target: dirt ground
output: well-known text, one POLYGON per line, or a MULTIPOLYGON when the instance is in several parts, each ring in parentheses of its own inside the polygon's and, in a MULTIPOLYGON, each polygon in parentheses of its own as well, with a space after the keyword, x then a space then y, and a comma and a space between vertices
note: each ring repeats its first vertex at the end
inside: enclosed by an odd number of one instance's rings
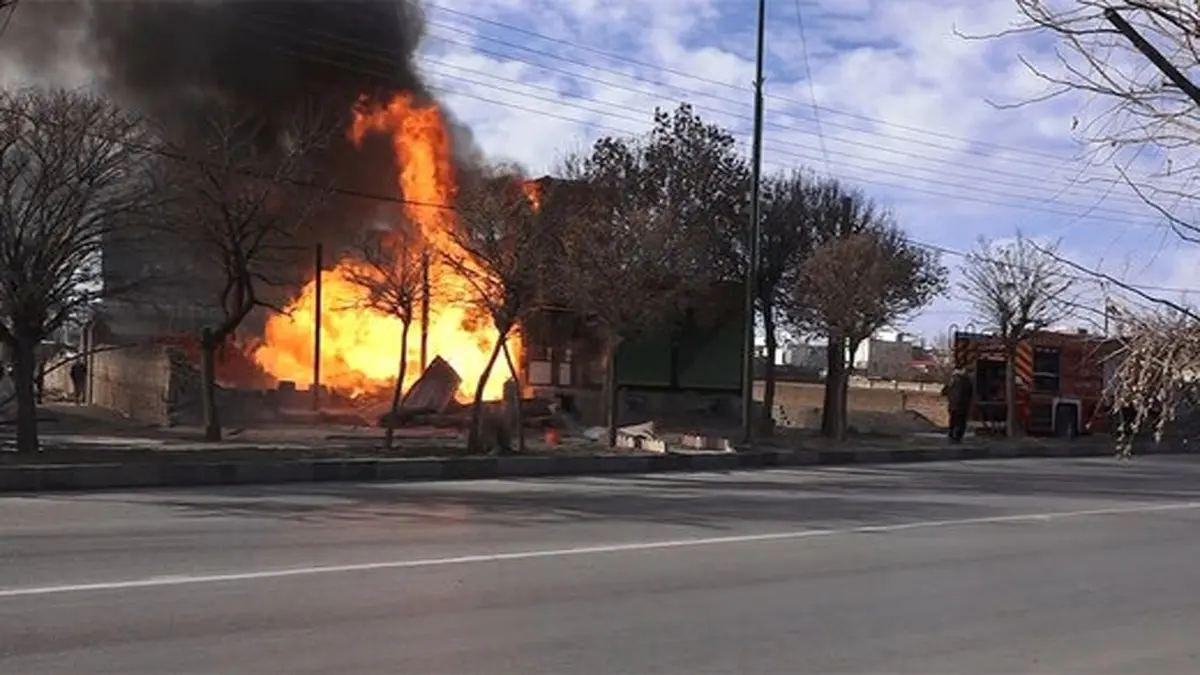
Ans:
MULTIPOLYGON (((945 401, 937 391, 910 391, 879 388, 858 388, 850 387, 848 397, 850 413, 900 413, 907 411, 917 413, 939 427, 949 424, 945 401)), ((788 382, 777 383, 775 404, 777 412, 790 419, 799 419, 809 412, 820 409, 823 403, 824 387, 820 384, 788 382)), ((762 400, 762 386, 760 382, 756 387, 756 399, 762 400)))

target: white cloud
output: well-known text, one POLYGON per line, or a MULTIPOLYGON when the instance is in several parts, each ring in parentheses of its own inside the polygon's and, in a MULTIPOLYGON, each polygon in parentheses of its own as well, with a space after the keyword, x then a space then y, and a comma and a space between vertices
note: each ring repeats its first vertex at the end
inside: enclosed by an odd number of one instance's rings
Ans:
MULTIPOLYGON (((794 2, 774 1, 769 8, 765 165, 772 170, 802 165, 841 176, 893 208, 915 239, 958 249, 970 248, 978 237, 1010 237, 1018 230, 1046 240, 1062 239, 1062 249, 1080 261, 1131 281, 1164 286, 1197 286, 1193 249, 1169 250, 1158 218, 1118 179, 1110 161, 1091 161, 1073 136, 1073 123, 1099 113, 1105 103, 1075 94, 1033 106, 1003 109, 991 104, 1027 101, 1047 92, 1047 86, 1018 62, 1018 54, 1047 69, 1054 66, 1054 43, 1046 36, 1023 36, 1001 40, 966 40, 954 32, 983 35, 1009 28, 1018 18, 1013 0, 801 0, 807 41, 801 42, 794 2), (813 79, 807 81, 803 59, 806 45, 813 79)), ((457 0, 432 7, 429 52, 444 61, 472 60, 473 68, 493 74, 468 84, 448 68, 433 76, 437 85, 476 96, 446 95, 447 105, 473 124, 485 151, 518 159, 535 173, 551 168, 561 148, 571 149, 601 134, 635 132, 648 128, 652 108, 686 101, 748 142, 752 103, 754 3, 719 3, 709 0, 573 2, 457 0), (496 88, 520 89, 508 79, 548 88, 511 94, 496 88), (447 27, 471 30, 470 41, 447 27), (538 32, 560 41, 540 40, 538 32)), ((931 333, 955 320, 964 324, 968 311, 959 298, 937 302, 914 326, 931 333)), ((1161 164, 1162 158, 1146 152, 1132 168, 1139 172, 1161 164)), ((1122 61, 1122 72, 1139 73, 1139 65, 1122 61)))

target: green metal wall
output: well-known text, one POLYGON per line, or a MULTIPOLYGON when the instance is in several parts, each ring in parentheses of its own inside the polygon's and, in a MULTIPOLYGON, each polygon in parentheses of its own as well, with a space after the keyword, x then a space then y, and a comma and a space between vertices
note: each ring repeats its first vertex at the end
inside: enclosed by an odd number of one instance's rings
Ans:
POLYGON ((680 331, 678 338, 672 342, 671 335, 658 335, 624 343, 617 353, 617 378, 620 386, 690 389, 721 391, 741 391, 743 356, 743 318, 739 311, 715 326, 705 329, 694 327, 680 331))

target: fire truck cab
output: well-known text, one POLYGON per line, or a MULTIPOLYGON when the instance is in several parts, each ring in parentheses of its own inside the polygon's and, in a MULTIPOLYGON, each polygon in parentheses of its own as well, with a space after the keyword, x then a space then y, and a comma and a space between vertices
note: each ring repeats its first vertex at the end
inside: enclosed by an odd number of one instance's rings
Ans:
MULTIPOLYGON (((1080 331, 1075 333, 1040 332, 1018 344, 1015 356, 1016 403, 1018 417, 1027 433, 1072 438, 1086 432, 1109 430, 1109 416, 1104 402, 1106 386, 1111 369, 1107 363, 1117 347, 1116 341, 1080 331)), ((980 333, 954 332, 954 362, 956 367, 965 369, 974 382, 974 400, 970 420, 984 433, 1002 430, 1006 421, 1005 386, 1005 350, 999 336, 980 333)))

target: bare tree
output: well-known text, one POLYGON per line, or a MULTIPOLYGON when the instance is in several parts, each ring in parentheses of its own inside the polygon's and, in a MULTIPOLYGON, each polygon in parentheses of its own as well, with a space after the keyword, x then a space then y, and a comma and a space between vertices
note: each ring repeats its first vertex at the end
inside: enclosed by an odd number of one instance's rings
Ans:
MULTIPOLYGON (((1168 427, 1185 412, 1194 417, 1200 402, 1200 325, 1193 316, 1170 309, 1139 311, 1121 309, 1115 312, 1119 328, 1120 349, 1109 357, 1112 375, 1106 393, 1117 417, 1117 443, 1119 451, 1126 456, 1132 453, 1134 438, 1141 433, 1149 431, 1157 442, 1161 442, 1168 427)), ((1194 427, 1184 431, 1195 433, 1194 427)))
MULTIPOLYGON (((1200 5, 1178 0, 1077 0, 1052 4, 1041 0, 1013 0, 1026 21, 1010 30, 977 38, 992 39, 1023 33, 1045 33, 1057 38, 1056 63, 1041 64, 1025 59, 1026 68, 1051 86, 1049 93, 1015 106, 1033 104, 1074 92, 1082 93, 1102 104, 1093 119, 1075 119, 1075 129, 1104 160, 1129 164, 1121 152, 1134 149, 1134 157, 1154 157, 1161 164, 1142 176, 1118 164, 1118 170, 1128 186, 1166 221, 1178 237, 1191 244, 1200 243, 1200 225, 1182 209, 1195 201, 1191 184, 1198 168, 1193 152, 1200 138, 1200 110, 1190 75, 1200 66, 1200 43, 1196 39, 1200 5), (1110 19, 1118 16, 1164 57, 1153 63, 1110 19)), ((1152 297, 1108 276, 1074 266, 1157 306, 1151 311, 1125 313, 1132 334, 1123 350, 1117 379, 1133 383, 1112 390, 1114 405, 1125 410, 1138 426, 1151 425, 1159 430, 1173 420, 1162 406, 1179 395, 1183 374, 1171 370, 1179 365, 1180 354, 1172 346, 1190 344, 1200 323, 1195 311, 1160 297, 1152 297), (1157 367, 1157 377, 1146 374, 1157 367)))
POLYGON ((201 334, 202 401, 205 439, 220 440, 221 428, 216 401, 215 360, 218 348, 230 340, 245 318, 258 307, 277 311, 277 289, 294 285, 310 273, 311 246, 306 236, 314 214, 329 195, 311 159, 331 141, 340 130, 335 118, 315 108, 292 117, 284 126, 268 126, 262 119, 216 106, 207 117, 207 133, 202 138, 186 139, 171 150, 177 161, 175 204, 169 230, 191 249, 193 284, 211 283, 220 318, 201 334))
POLYGON ((1166 205, 1189 201, 1194 197, 1188 187, 1172 187, 1187 183, 1199 167, 1185 155, 1180 163, 1175 151, 1191 152, 1200 134, 1200 117, 1196 101, 1158 69, 1105 16, 1112 11, 1125 18, 1142 36, 1164 53, 1178 71, 1191 73, 1200 65, 1200 44, 1196 39, 1196 26, 1200 24, 1200 5, 1176 0, 1073 0, 1053 3, 1042 0, 1013 0, 1025 21, 999 34, 978 36, 974 39, 992 39, 1027 33, 1050 33, 1062 44, 1054 51, 1056 63, 1040 63, 1022 57, 1024 67, 1051 87, 1046 93, 1033 99, 1006 104, 1002 107, 1016 107, 1038 103, 1076 92, 1102 102, 1101 112, 1093 119, 1075 118, 1074 130, 1099 153, 1098 161, 1121 161, 1121 150, 1153 147, 1164 160, 1160 171, 1143 180, 1134 180, 1130 174, 1121 170, 1127 182, 1140 196, 1167 218, 1181 237, 1200 244, 1200 226, 1175 216, 1166 205))
POLYGON ((66 322, 86 312, 102 294, 111 295, 126 289, 103 286, 100 256, 105 242, 118 231, 150 216, 160 200, 154 176, 154 142, 143 121, 103 99, 72 91, 31 89, 0 93, 0 271, 0 340, 11 353, 18 410, 17 441, 20 452, 36 452, 39 448, 35 385, 39 344, 66 322))
POLYGON ((1006 432, 1009 437, 1017 436, 1020 432, 1016 407, 1015 359, 1019 344, 1067 317, 1072 303, 1068 296, 1073 282, 1054 255, 1055 247, 1044 249, 1019 235, 1014 242, 999 247, 982 240, 977 249, 967 255, 963 270, 962 289, 980 320, 999 337, 1003 346, 1006 362, 1005 388, 1006 432))
MULTIPOLYGON (((484 391, 499 356, 503 353, 512 380, 519 382, 517 367, 508 345, 510 334, 534 308, 537 298, 545 253, 554 234, 550 228, 544 227, 534 203, 526 194, 520 172, 503 168, 495 168, 482 174, 462 177, 455 199, 458 227, 454 230, 453 245, 439 253, 469 285, 467 297, 462 299, 472 305, 481 318, 490 321, 497 332, 497 341, 476 386, 468 444, 469 451, 478 452, 490 441, 484 437, 482 407, 484 391)), ((523 431, 518 427, 518 433, 523 446, 523 431)))
POLYGON ((364 290, 363 306, 395 317, 401 322, 402 327, 397 374, 385 427, 385 448, 392 449, 408 363, 409 330, 424 295, 424 245, 409 221, 402 218, 397 226, 385 232, 367 233, 355 248, 353 257, 343 265, 343 276, 364 290))
MULTIPOLYGON (((857 233, 833 239, 820 246, 800 267, 792 286, 791 317, 795 324, 810 331, 844 338, 848 361, 852 364, 859 345, 880 329, 905 320, 946 290, 948 272, 940 264, 936 255, 909 242, 886 213, 880 213, 873 225, 857 233)), ((827 387, 834 388, 833 436, 839 440, 844 437, 847 424, 848 369, 827 378, 827 387)))

